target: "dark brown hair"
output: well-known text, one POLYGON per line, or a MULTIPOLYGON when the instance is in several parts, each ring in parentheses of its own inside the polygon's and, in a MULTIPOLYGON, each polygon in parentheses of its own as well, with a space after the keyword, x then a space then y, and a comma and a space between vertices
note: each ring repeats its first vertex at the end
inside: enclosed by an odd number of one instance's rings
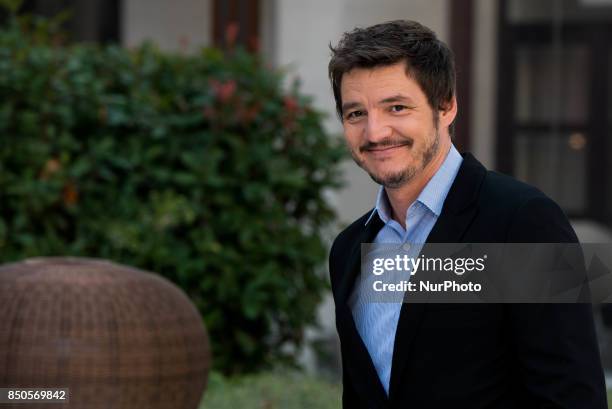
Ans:
POLYGON ((336 47, 330 46, 332 56, 329 64, 328 71, 335 99, 337 113, 342 120, 342 100, 340 90, 342 75, 356 68, 370 68, 391 65, 402 61, 406 61, 407 75, 415 79, 425 94, 437 120, 439 110, 443 110, 455 94, 455 73, 454 56, 446 44, 438 39, 433 31, 417 22, 404 20, 397 20, 362 28, 357 28, 350 32, 345 32, 336 47))

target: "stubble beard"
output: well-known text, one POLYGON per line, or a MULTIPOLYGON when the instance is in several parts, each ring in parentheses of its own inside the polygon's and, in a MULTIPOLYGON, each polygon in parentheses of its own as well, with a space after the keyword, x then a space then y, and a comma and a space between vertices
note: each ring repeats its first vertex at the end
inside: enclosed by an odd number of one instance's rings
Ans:
POLYGON ((350 150, 353 158, 357 165, 366 171, 374 182, 387 188, 392 189, 400 188, 414 179, 417 175, 423 171, 436 155, 439 149, 440 137, 438 127, 435 126, 434 137, 431 143, 426 146, 421 153, 415 153, 412 158, 413 160, 413 165, 408 165, 403 169, 395 173, 375 174, 366 167, 364 160, 357 155, 353 149, 350 150), (420 157, 422 163, 417 163, 420 157))

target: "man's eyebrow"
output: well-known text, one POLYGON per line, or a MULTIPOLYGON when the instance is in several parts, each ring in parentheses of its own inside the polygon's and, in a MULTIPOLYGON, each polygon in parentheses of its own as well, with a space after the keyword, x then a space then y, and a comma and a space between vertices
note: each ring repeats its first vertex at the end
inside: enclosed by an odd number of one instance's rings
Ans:
POLYGON ((396 95, 386 98, 383 99, 379 101, 379 104, 384 104, 398 102, 406 102, 412 104, 414 104, 413 100, 409 97, 401 94, 396 94, 396 95))
POLYGON ((346 111, 357 107, 361 107, 361 103, 357 102, 347 102, 342 105, 342 112, 346 112, 346 111))
MULTIPOLYGON (((409 97, 401 94, 397 94, 390 97, 385 98, 379 101, 378 104, 385 104, 397 102, 405 102, 414 105, 414 101, 409 97)), ((350 109, 362 107, 362 104, 359 102, 347 102, 342 105, 342 112, 345 112, 350 109)))

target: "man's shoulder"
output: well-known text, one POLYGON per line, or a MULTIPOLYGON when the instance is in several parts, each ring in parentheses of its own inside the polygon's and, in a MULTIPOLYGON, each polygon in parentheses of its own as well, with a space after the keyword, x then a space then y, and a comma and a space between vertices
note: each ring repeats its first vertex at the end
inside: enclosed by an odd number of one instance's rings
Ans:
POLYGON ((361 233, 366 226, 367 222, 372 222, 369 219, 375 209, 371 209, 360 217, 351 223, 338 234, 334 240, 332 247, 332 254, 334 250, 340 247, 345 248, 349 247, 353 242, 361 233))
POLYGON ((559 205, 539 189, 533 186, 506 175, 493 171, 487 171, 478 199, 478 204, 482 214, 488 220, 495 220, 499 226, 505 226, 505 232, 504 241, 513 242, 576 242, 577 238, 565 214, 559 205))
POLYGON ((498 209, 503 216, 504 210, 508 211, 522 207, 526 203, 534 200, 554 202, 537 188, 507 175, 490 170, 484 166, 470 153, 464 153, 462 162, 445 202, 445 206, 448 210, 460 208, 475 200, 479 208, 498 209))
POLYGON ((481 202, 485 201, 508 207, 520 207, 529 202, 535 200, 552 200, 540 190, 533 186, 518 180, 513 177, 495 171, 487 170, 479 197, 481 202))
POLYGON ((329 270, 331 278, 331 283, 334 294, 336 293, 337 283, 338 278, 342 271, 349 255, 353 254, 354 246, 358 244, 359 239, 373 210, 371 210, 353 222, 339 233, 334 240, 329 255, 329 270))

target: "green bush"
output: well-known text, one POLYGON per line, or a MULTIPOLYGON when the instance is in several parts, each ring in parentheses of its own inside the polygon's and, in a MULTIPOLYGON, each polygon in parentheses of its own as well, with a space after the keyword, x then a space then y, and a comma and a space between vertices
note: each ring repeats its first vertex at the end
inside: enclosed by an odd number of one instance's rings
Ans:
POLYGON ((322 129, 322 116, 294 86, 284 91, 284 74, 268 68, 256 57, 240 50, 225 54, 209 48, 194 56, 164 54, 149 44, 131 51, 115 46, 62 45, 62 38, 46 20, 12 18, 0 32, 0 261, 6 262, 33 256, 66 255, 100 257, 158 272, 181 286, 200 309, 212 339, 214 367, 226 373, 248 372, 279 361, 291 362, 302 339, 304 326, 312 322, 327 281, 320 267, 326 253, 321 231, 333 220, 333 212, 323 196, 325 191, 339 185, 337 164, 344 153, 338 141, 322 129))

